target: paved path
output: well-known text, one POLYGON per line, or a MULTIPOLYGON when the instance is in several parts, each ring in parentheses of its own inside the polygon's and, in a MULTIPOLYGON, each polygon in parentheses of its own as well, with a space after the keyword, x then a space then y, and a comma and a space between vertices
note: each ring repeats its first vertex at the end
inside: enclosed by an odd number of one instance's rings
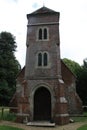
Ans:
POLYGON ((85 124, 87 124, 87 121, 82 123, 83 122, 75 123, 71 123, 67 125, 59 126, 56 125, 55 127, 39 127, 31 126, 27 126, 24 124, 15 123, 7 121, 0 121, 0 125, 7 125, 15 127, 22 128, 25 130, 77 130, 77 128, 85 124))

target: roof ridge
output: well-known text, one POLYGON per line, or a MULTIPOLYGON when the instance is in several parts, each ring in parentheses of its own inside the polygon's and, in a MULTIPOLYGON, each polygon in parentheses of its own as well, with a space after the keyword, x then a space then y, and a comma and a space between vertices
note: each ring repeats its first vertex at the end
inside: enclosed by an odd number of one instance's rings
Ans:
POLYGON ((42 14, 51 13, 49 14, 55 13, 59 13, 51 9, 46 7, 47 6, 42 6, 42 7, 29 14, 30 15, 42 14))

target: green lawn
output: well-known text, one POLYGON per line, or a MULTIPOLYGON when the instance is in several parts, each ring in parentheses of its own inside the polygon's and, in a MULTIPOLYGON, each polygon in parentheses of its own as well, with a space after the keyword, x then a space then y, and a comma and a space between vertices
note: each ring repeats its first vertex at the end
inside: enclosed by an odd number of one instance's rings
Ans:
POLYGON ((9 109, 4 109, 3 113, 2 115, 2 110, 0 108, 0 120, 6 120, 11 121, 15 121, 16 117, 15 113, 9 113, 9 109))
POLYGON ((76 116, 70 118, 72 119, 76 122, 82 122, 87 121, 87 112, 85 112, 84 111, 83 116, 76 116))
POLYGON ((77 129, 78 130, 87 130, 87 124, 85 125, 84 125, 77 129))
POLYGON ((8 126, 6 126, 2 125, 1 127, 0 125, 0 130, 25 130, 23 129, 14 127, 8 126))
POLYGON ((83 122, 87 121, 87 117, 71 117, 71 119, 72 119, 76 122, 83 122))

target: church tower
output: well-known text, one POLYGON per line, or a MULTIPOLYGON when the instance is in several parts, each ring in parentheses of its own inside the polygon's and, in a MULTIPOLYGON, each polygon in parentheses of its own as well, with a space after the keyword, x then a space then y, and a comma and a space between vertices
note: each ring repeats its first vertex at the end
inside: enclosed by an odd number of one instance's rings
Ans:
POLYGON ((26 42, 27 50, 26 56, 25 75, 25 79, 27 82, 27 84, 28 92, 27 92, 29 100, 29 107, 30 121, 44 120, 48 120, 53 121, 57 124, 65 124, 69 122, 69 118, 67 106, 67 101, 65 97, 65 89, 64 82, 62 79, 61 69, 60 50, 60 46, 59 27, 59 19, 60 13, 52 10, 45 7, 43 7, 39 9, 32 13, 27 15, 28 22, 27 29, 27 38, 26 42))

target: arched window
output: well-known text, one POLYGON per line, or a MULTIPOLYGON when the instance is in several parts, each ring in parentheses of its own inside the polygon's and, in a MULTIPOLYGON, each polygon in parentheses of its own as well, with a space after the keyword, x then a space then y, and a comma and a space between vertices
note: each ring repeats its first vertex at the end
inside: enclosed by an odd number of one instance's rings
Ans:
POLYGON ((39 40, 43 39, 42 38, 42 29, 40 27, 39 31, 39 35, 37 36, 39 36, 39 40))
POLYGON ((38 67, 44 67, 48 66, 48 53, 44 52, 40 52, 39 54, 38 52, 37 59, 38 60, 37 63, 38 67))
POLYGON ((39 53, 38 56, 38 66, 42 66, 42 53, 39 53))
POLYGON ((48 37, 49 35, 48 28, 44 27, 40 27, 38 30, 38 37, 37 35, 38 39, 39 40, 41 41, 42 40, 48 40, 49 38, 48 37))
POLYGON ((47 53, 44 53, 43 56, 43 66, 47 66, 48 62, 48 57, 47 53))
POLYGON ((47 39, 47 29, 45 27, 44 32, 44 39, 47 39))

